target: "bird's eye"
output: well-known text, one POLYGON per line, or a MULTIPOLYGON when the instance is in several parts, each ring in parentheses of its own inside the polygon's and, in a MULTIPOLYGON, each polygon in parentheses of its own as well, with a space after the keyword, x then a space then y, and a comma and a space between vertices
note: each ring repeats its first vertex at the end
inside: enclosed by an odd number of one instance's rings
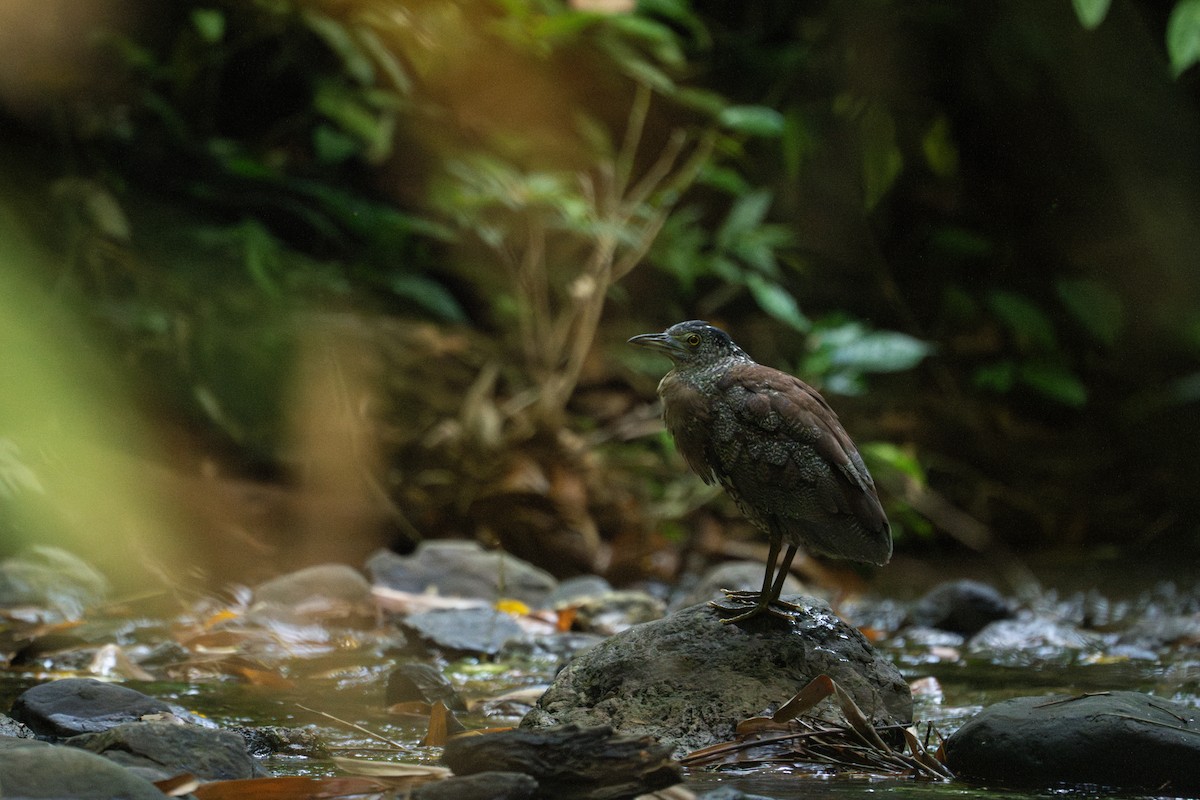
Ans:
POLYGON ((701 338, 699 334, 695 333, 690 333, 685 338, 685 342, 690 346, 694 347, 700 345, 701 338))

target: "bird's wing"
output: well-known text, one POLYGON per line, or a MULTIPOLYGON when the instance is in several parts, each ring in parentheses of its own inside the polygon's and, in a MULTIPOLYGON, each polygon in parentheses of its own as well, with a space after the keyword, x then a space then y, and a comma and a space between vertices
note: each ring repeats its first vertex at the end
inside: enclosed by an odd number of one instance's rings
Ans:
MULTIPOLYGON (((829 512, 853 514, 874 530, 886 525, 886 519, 879 505, 873 482, 855 446, 831 408, 816 390, 791 375, 756 363, 732 367, 718 385, 738 415, 739 426, 747 439, 762 438, 767 449, 774 443, 787 449, 794 457, 778 467, 776 481, 783 482, 803 481, 813 486, 820 496, 822 506, 829 512), (806 452, 812 452, 832 468, 836 481, 823 480, 800 460, 806 452)), ((770 472, 769 449, 765 464, 759 465, 759 475, 770 472)))

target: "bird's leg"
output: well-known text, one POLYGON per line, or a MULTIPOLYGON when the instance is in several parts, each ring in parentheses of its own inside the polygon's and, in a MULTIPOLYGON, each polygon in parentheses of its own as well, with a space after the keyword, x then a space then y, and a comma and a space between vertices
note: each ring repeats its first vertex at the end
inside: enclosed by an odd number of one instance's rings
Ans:
POLYGON ((778 605, 791 610, 799 610, 803 607, 779 599, 783 586, 790 571, 790 567, 798 549, 798 545, 790 544, 787 549, 777 572, 767 601, 768 605, 778 605))
POLYGON ((757 592, 744 590, 736 590, 722 589, 723 594, 729 599, 742 603, 758 603, 769 595, 772 585, 772 578, 781 543, 780 539, 773 536, 769 538, 769 550, 761 590, 757 592))
MULTIPOLYGON (((779 596, 799 546, 791 544, 787 547, 782 561, 776 570, 776 560, 782 541, 773 537, 770 542, 770 550, 762 589, 759 593, 724 590, 726 597, 741 603, 753 602, 750 608, 743 612, 721 620, 725 624, 736 623, 765 613, 788 620, 790 611, 802 610, 802 606, 779 600, 779 596)), ((710 603, 716 608, 727 611, 732 610, 716 603, 710 603)))

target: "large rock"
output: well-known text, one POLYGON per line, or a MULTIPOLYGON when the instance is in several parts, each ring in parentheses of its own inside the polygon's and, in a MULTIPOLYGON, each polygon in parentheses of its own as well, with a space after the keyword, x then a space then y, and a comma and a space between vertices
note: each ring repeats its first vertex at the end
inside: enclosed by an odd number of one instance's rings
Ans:
POLYGON ((948 767, 962 779, 1020 787, 1055 788, 1066 785, 1091 784, 1127 790, 1148 790, 1164 795, 1200 792, 1200 711, 1138 692, 1115 691, 1098 694, 1019 697, 989 706, 967 722, 944 743, 948 767))
POLYGON ((102 731, 123 723, 140 720, 143 715, 172 713, 168 704, 126 687, 85 678, 66 678, 31 687, 16 698, 10 713, 12 718, 23 723, 38 735, 64 738, 78 734, 102 731))
POLYGON ((303 606, 307 604, 316 604, 321 607, 330 602, 343 604, 348 607, 367 606, 371 604, 370 584, 359 571, 345 564, 325 563, 310 566, 269 580, 254 589, 254 602, 286 606, 303 606))
POLYGON ((677 754, 733 738, 736 723, 785 701, 816 676, 827 674, 840 684, 872 720, 886 724, 911 722, 912 704, 909 688, 895 666, 878 654, 860 633, 837 618, 822 601, 796 595, 786 599, 803 607, 784 619, 760 617, 738 624, 723 624, 717 611, 706 604, 695 605, 656 621, 637 626, 607 640, 574 659, 521 722, 522 728, 538 728, 570 723, 585 726, 608 725, 624 735, 651 735, 671 745, 677 754))
POLYGON ((164 796, 153 784, 101 756, 82 750, 61 746, 24 744, 17 746, 0 747, 0 796, 7 798, 46 798, 80 800, 161 800, 164 796))
POLYGON ((276 577, 261 584, 254 589, 253 602, 248 615, 250 621, 267 626, 276 621, 298 624, 350 617, 369 618, 374 615, 375 608, 371 593, 371 585, 362 573, 348 565, 336 563, 325 563, 311 566, 276 577))
POLYGON ((971 637, 990 623, 1012 618, 1014 614, 1011 604, 992 586, 977 581, 962 579, 941 583, 928 592, 912 607, 908 620, 910 624, 934 628, 971 637))
POLYGON ((66 743, 104 756, 149 780, 156 781, 188 772, 203 780, 231 780, 266 776, 266 772, 247 752, 245 740, 236 733, 170 722, 147 722, 126 723, 100 733, 84 734, 70 738, 66 743))
POLYGON ((373 582, 397 590, 412 592, 436 591, 440 595, 483 599, 491 601, 501 598, 516 599, 533 606, 541 606, 558 583, 552 575, 520 559, 501 551, 487 551, 474 541, 435 540, 421 543, 411 556, 402 556, 387 550, 379 550, 369 557, 366 566, 373 582))

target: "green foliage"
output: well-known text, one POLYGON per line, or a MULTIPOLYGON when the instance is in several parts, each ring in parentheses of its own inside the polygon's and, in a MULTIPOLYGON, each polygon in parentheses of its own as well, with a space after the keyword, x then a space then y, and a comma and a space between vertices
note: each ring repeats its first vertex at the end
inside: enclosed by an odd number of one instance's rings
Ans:
MULTIPOLYGON (((1088 400, 1088 388, 1069 363, 1070 355, 1062 345, 1056 326, 1051 317, 1041 306, 1023 295, 1005 290, 993 290, 986 295, 987 307, 1012 339, 1015 355, 996 359, 979 367, 974 371, 973 382, 976 387, 998 393, 1008 393, 1021 385, 1047 399, 1068 407, 1082 407, 1088 400)), ((1103 322, 1095 318, 1096 309, 1086 304, 1087 300, 1108 296, 1088 282, 1063 282, 1060 286, 1065 302, 1081 320, 1090 320, 1090 324, 1107 331, 1103 326, 1114 324, 1109 320, 1103 322)))
POLYGON ((1088 30, 1094 29, 1102 23, 1107 15, 1112 0, 1072 0, 1072 4, 1081 25, 1088 30))
MULTIPOLYGON (((1177 77, 1200 61, 1200 0, 1176 0, 1168 17, 1165 38, 1166 51, 1173 74, 1177 77)), ((1072 0, 1072 4, 1081 25, 1088 30, 1093 30, 1103 23, 1111 6, 1111 0, 1072 0)))
POLYGON ((1168 20, 1166 35, 1167 50, 1173 72, 1178 76, 1200 60, 1200 0, 1178 0, 1172 11, 1168 20))
POLYGON ((866 378, 869 374, 904 371, 915 367, 933 351, 931 344, 899 332, 873 330, 860 322, 831 317, 814 325, 809 338, 810 348, 801 365, 800 373, 817 379, 831 392, 846 395, 860 395, 866 390, 866 378))
MULTIPOLYGON (((692 291, 702 279, 718 279, 724 287, 747 292, 762 310, 784 324, 798 331, 807 331, 811 324, 792 295, 782 283, 783 276, 777 252, 792 243, 793 235, 788 227, 766 221, 772 198, 766 190, 750 190, 734 199, 726 215, 713 233, 709 233, 703 224, 703 210, 698 206, 685 207, 667 220, 657 242, 648 255, 649 263, 674 277, 683 291, 692 291)), ((719 172, 716 177, 737 189, 745 185, 739 181, 729 181, 719 172)), ((735 293, 724 291, 724 303, 735 298, 735 293)), ((710 172, 706 177, 713 183, 713 176, 710 172)))

